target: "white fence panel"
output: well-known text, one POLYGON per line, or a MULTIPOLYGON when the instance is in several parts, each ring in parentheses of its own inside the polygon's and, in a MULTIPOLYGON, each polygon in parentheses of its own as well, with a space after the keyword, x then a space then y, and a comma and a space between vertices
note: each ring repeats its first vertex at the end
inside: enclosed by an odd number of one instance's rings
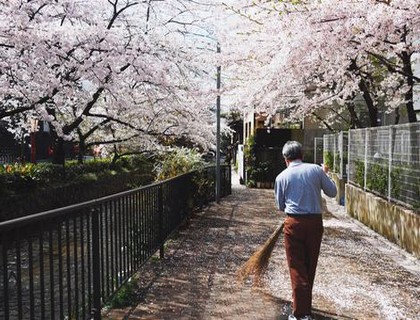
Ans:
POLYGON ((413 208, 420 208, 420 153, 419 149, 420 133, 420 123, 411 123, 411 124, 351 130, 349 132, 349 143, 348 147, 349 171, 348 181, 378 195, 393 201, 405 204, 413 208))
POLYGON ((324 135, 323 140, 323 162, 330 168, 331 172, 336 173, 341 180, 347 176, 348 152, 348 132, 340 132, 340 133, 324 135))

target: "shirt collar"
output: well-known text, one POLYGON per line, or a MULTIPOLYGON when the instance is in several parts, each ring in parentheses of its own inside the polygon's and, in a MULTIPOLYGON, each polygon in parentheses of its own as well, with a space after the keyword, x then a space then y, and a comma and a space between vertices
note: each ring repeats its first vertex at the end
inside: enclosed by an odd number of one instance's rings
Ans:
POLYGON ((292 160, 294 161, 290 162, 289 166, 292 167, 302 164, 302 160, 300 159, 296 159, 298 160, 292 160))

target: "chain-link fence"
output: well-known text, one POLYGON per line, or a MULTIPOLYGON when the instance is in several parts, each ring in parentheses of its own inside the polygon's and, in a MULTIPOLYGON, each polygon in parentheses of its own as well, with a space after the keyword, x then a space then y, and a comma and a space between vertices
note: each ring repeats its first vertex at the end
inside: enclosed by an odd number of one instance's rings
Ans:
POLYGON ((328 134, 323 136, 323 161, 324 165, 328 166, 330 170, 338 175, 341 180, 347 177, 348 149, 348 132, 341 132, 334 134, 328 134))
POLYGON ((418 209, 420 206, 420 151, 419 147, 420 135, 420 123, 414 123, 394 126, 349 130, 349 174, 348 181, 359 186, 365 190, 375 193, 390 200, 408 205, 410 207, 418 209))
POLYGON ((323 138, 321 137, 315 137, 314 140, 314 163, 319 164, 321 164, 323 161, 323 138))

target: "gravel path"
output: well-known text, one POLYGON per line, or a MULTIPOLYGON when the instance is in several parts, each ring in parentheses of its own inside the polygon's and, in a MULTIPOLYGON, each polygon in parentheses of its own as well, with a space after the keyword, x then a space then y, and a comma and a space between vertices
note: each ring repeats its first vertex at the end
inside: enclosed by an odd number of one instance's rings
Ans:
MULTIPOLYGON (((188 226, 177 232, 167 243, 164 260, 151 259, 136 277, 138 284, 136 300, 130 308, 106 310, 105 319, 286 319, 290 308, 291 288, 281 236, 270 260, 264 287, 257 289, 251 287, 250 283, 240 284, 236 281, 236 273, 241 264, 268 238, 283 217, 275 210, 272 190, 247 189, 234 184, 232 195, 223 199, 220 204, 214 204, 195 214, 189 222, 188 226)), ((325 231, 315 283, 313 303, 315 320, 329 319, 420 319, 420 261, 356 221, 346 216, 343 208, 331 200, 326 200, 327 212, 324 216, 325 231)))

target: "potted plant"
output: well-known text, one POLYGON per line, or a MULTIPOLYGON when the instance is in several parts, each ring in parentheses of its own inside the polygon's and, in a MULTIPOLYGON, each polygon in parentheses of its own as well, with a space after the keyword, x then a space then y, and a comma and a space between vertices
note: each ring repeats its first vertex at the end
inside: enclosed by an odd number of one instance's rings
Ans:
POLYGON ((270 188, 272 184, 268 181, 269 177, 270 162, 266 161, 264 162, 259 162, 255 167, 253 172, 254 174, 253 176, 257 184, 258 189, 259 188, 270 188))

